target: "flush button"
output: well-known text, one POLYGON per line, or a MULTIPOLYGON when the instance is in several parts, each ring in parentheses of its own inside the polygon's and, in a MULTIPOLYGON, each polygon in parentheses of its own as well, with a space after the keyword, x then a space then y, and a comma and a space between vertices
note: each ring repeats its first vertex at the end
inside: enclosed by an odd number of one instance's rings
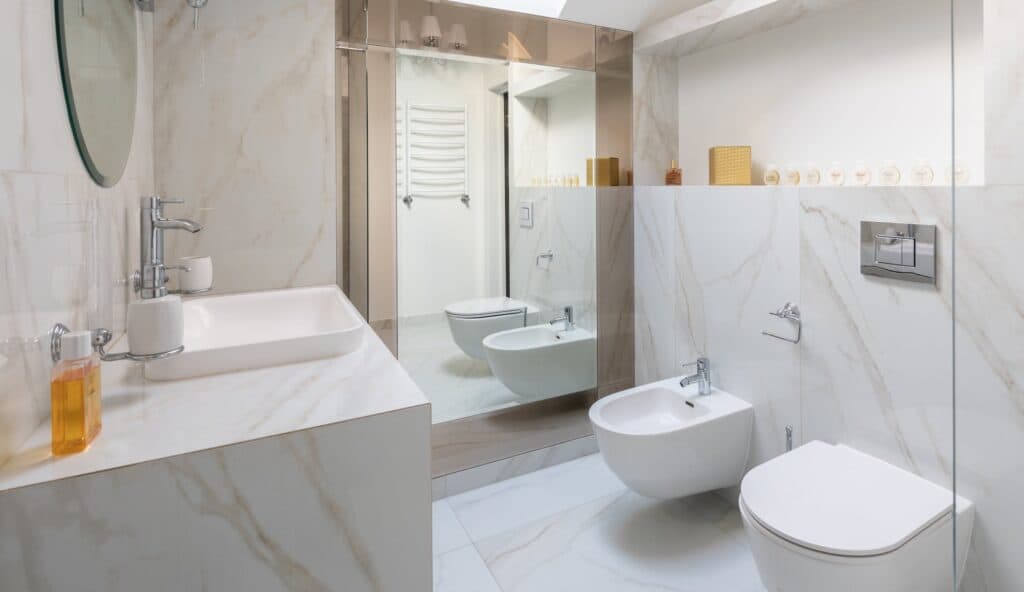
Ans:
POLYGON ((936 248, 937 230, 935 226, 909 223, 883 222, 862 220, 860 231, 860 258, 862 274, 930 284, 934 285, 936 280, 936 248))
POLYGON ((887 235, 875 234, 875 262, 890 265, 908 266, 913 267, 915 263, 915 240, 902 235, 887 235))

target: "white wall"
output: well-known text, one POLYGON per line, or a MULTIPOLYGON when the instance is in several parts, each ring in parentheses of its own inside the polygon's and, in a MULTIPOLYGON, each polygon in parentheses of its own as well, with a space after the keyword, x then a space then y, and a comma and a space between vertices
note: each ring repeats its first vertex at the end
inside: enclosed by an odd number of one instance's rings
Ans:
POLYGON ((547 149, 549 174, 555 176, 570 175, 579 175, 581 184, 586 183, 586 159, 593 157, 595 150, 595 141, 596 101, 594 84, 577 86, 547 99, 548 105, 547 149))
POLYGON ((594 157, 596 141, 596 81, 593 73, 528 65, 516 63, 509 67, 512 175, 513 184, 522 187, 532 186, 549 178, 556 181, 568 175, 579 175, 581 185, 586 183, 586 159, 594 157))
POLYGON ((415 199, 410 207, 398 204, 398 312, 400 318, 442 313, 446 306, 456 301, 480 297, 504 295, 504 134, 502 97, 490 89, 507 80, 507 68, 502 64, 473 62, 399 55, 397 59, 397 102, 400 106, 408 103, 466 107, 468 116, 468 181, 471 200, 468 208, 455 198, 415 199))
MULTIPOLYGON (((932 0, 870 0, 850 3, 785 26, 679 59, 679 152, 686 184, 707 184, 707 148, 716 145, 752 145, 755 164, 755 184, 760 182, 762 166, 770 162, 782 167, 813 162, 823 169, 833 161, 841 161, 849 170, 857 160, 864 160, 876 173, 884 160, 895 160, 905 174, 918 158, 928 158, 936 172, 936 183, 941 182, 951 156, 949 3, 932 0)), ((971 170, 971 183, 980 183, 984 174, 984 101, 981 36, 981 0, 957 1, 958 155, 971 170)))

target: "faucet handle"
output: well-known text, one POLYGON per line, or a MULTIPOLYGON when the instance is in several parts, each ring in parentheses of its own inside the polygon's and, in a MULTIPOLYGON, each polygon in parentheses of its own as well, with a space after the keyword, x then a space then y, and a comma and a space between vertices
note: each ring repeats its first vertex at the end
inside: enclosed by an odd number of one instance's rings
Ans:
POLYGON ((140 198, 140 204, 143 209, 151 209, 160 210, 163 205, 172 204, 184 204, 186 200, 178 198, 165 198, 159 195, 153 195, 149 196, 144 196, 140 198))
POLYGON ((709 358, 703 356, 692 362, 686 362, 682 364, 682 367, 687 368, 685 367, 695 366, 699 372, 707 372, 710 368, 710 362, 709 358))
POLYGON ((170 204, 183 204, 187 202, 182 198, 165 198, 158 196, 156 196, 157 205, 160 206, 170 204))

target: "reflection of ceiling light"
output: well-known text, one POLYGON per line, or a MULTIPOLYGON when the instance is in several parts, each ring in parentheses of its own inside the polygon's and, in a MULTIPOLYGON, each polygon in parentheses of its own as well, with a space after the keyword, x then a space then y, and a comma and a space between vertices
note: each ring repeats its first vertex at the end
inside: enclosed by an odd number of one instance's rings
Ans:
POLYGON ((465 27, 461 24, 452 24, 449 30, 448 37, 449 44, 452 49, 459 51, 464 50, 468 44, 467 36, 465 27))
POLYGON ((428 15, 423 17, 421 24, 421 37, 423 45, 427 47, 437 48, 440 47, 441 37, 441 31, 439 21, 437 17, 432 15, 428 15))
POLYGON ((407 20, 400 20, 399 31, 399 44, 405 46, 412 45, 415 41, 415 35, 414 35, 411 23, 407 20))
POLYGON ((451 0, 459 3, 524 13, 548 17, 559 17, 564 9, 567 0, 451 0))

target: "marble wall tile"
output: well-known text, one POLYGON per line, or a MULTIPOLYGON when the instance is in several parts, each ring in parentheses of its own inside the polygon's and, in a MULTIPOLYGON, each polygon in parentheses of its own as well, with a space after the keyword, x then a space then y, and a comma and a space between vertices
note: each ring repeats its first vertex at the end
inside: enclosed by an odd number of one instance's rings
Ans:
POLYGON ((16 490, 0 495, 0 522, 13 534, 0 540, 0 585, 5 590, 77 589, 130 590, 377 590, 428 591, 431 580, 429 481, 429 409, 422 406, 391 413, 16 490))
POLYGON ((677 60, 667 57, 635 53, 633 68, 633 142, 634 152, 633 161, 635 185, 661 185, 671 161, 679 159, 679 136, 678 65, 677 60))
POLYGON ((791 337, 797 334, 791 322, 777 320, 767 314, 789 301, 800 304, 799 223, 795 188, 709 187, 685 187, 677 190, 674 225, 676 243, 673 258, 676 267, 675 330, 677 364, 704 355, 710 357, 715 384, 755 405, 755 424, 749 461, 752 467, 785 451, 785 426, 793 426, 799 439, 801 347, 761 335, 764 330, 791 337))
POLYGON ((1024 184, 1024 172, 1020 165, 1020 139, 1024 132, 1024 45, 1021 41, 1024 18, 1024 4, 1016 0, 985 0, 983 12, 985 87, 985 179, 988 184, 1024 184))
POLYGON ((805 326, 801 385, 804 438, 841 442, 923 476, 943 486, 951 487, 952 417, 952 358, 951 197, 948 188, 874 188, 845 191, 839 188, 800 191, 800 261, 801 303, 805 326), (860 220, 887 220, 938 225, 938 282, 936 286, 861 275, 859 268, 860 220))
POLYGON ((601 264, 596 266, 597 276, 598 385, 600 389, 609 393, 633 386, 635 362, 634 247, 633 188, 629 187, 597 188, 597 260, 601 264))
POLYGON ((45 334, 53 324, 60 321, 75 329, 106 327, 116 332, 123 331, 128 290, 126 280, 137 259, 137 207, 139 194, 152 190, 152 65, 152 15, 138 12, 138 96, 133 144, 126 171, 115 187, 101 188, 88 177, 76 150, 64 101, 53 29, 55 20, 53 3, 18 1, 9 3, 11 17, 0 26, 12 28, 1 40, 0 69, 16 74, 0 91, 0 117, 6 132, 0 140, 0 287, 0 431, 0 462, 10 456, 49 414, 49 357, 45 334))
POLYGON ((1024 444, 1024 324, 1024 276, 1019 265, 1019 247, 1015 240, 1024 221, 1024 186, 959 189, 957 193, 956 298, 956 433, 957 492, 977 505, 972 544, 962 585, 964 592, 991 592, 1015 589, 1024 578, 1024 568, 1018 560, 1024 547, 1024 516, 1018 504, 1024 489, 1024 464, 1017 452, 1024 444))
POLYGON ((334 2, 330 0, 230 0, 210 4, 203 9, 199 31, 192 30, 192 9, 183 3, 158 3, 155 14, 155 161, 157 165, 156 188, 162 194, 187 199, 188 205, 168 211, 200 221, 205 227, 199 234, 168 233, 168 259, 190 255, 211 255, 215 260, 215 290, 223 293, 333 283, 336 275, 335 208, 334 2))
POLYGON ((635 187, 634 207, 635 273, 635 305, 636 383, 642 384, 666 378, 680 373, 676 350, 674 323, 676 292, 675 267, 671 262, 675 252, 676 236, 674 225, 675 200, 677 188, 635 187))
POLYGON ((9 0, 4 4, 6 17, 0 29, 0 71, 5 72, 5 82, 0 93, 0 129, 5 130, 0 139, 0 170, 59 174, 63 175, 86 174, 72 135, 65 105, 55 37, 55 3, 26 0, 9 0))
POLYGON ((564 306, 573 305, 579 325, 592 331, 596 330, 597 314, 596 291, 596 235, 597 201, 595 188, 527 187, 513 187, 510 203, 513 209, 526 200, 534 203, 534 224, 528 229, 512 223, 509 228, 510 293, 512 297, 522 299, 541 309, 541 319, 547 320, 560 313, 564 306), (550 249, 554 256, 550 261, 537 260, 537 255, 550 249))
POLYGON ((947 188, 849 188, 679 187, 675 188, 637 188, 636 217, 637 383, 644 383, 684 373, 679 364, 705 354, 711 359, 716 384, 754 404, 756 421, 750 463, 756 465, 785 451, 785 426, 793 426, 796 444, 812 439, 846 443, 950 486, 951 428, 950 194, 947 188), (914 221, 939 225, 940 275, 938 288, 863 276, 859 272, 859 222, 863 219, 914 221), (795 326, 767 315, 789 301, 799 304, 804 317, 804 340, 799 346, 761 336, 762 330, 795 336, 795 326))

